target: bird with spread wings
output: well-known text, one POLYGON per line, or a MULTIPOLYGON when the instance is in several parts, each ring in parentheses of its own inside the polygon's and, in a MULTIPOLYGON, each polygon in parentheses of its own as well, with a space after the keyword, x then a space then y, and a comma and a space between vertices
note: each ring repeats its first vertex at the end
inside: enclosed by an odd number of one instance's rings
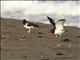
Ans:
POLYGON ((48 20, 49 20, 53 27, 53 29, 49 31, 52 33, 57 37, 62 37, 60 36, 64 33, 62 32, 65 32, 64 28, 63 24, 64 26, 65 19, 61 19, 56 22, 51 18, 47 16, 48 20))

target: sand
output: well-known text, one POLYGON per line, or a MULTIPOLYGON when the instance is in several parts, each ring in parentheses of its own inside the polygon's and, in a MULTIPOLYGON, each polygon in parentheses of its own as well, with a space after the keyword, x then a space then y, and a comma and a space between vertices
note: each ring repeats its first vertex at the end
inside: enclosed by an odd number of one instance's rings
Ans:
POLYGON ((39 24, 40 28, 38 28, 32 29, 31 35, 30 36, 27 32, 27 29, 24 28, 21 20, 15 19, 10 19, 4 18, 0 20, 1 22, 1 60, 80 60, 80 28, 68 26, 65 26, 65 29, 68 31, 64 33, 61 38, 55 38, 54 35, 50 37, 48 37, 48 31, 52 28, 51 25, 41 23, 37 23, 35 24, 39 24))

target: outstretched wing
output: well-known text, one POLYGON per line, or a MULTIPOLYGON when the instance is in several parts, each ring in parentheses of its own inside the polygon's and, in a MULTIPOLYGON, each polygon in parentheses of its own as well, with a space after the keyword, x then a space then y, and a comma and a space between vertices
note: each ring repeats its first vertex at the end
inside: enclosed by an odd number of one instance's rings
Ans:
POLYGON ((47 16, 47 17, 52 25, 55 26, 55 21, 51 18, 47 16))
POLYGON ((54 32, 56 28, 55 23, 55 21, 51 18, 47 16, 47 17, 52 25, 53 27, 52 31, 50 32, 54 32))
POLYGON ((61 19, 57 21, 56 24, 56 29, 65 29, 63 27, 65 20, 66 19, 61 19))
POLYGON ((47 17, 49 20, 53 27, 52 31, 51 29, 50 32, 53 33, 54 33, 56 28, 55 23, 55 21, 51 18, 47 16, 47 17))

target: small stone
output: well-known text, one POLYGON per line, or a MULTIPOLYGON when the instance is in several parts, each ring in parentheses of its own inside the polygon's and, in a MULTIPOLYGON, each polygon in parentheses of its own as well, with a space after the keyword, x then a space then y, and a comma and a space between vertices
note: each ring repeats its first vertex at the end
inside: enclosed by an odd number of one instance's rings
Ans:
POLYGON ((45 56, 40 56, 42 58, 45 56))
POLYGON ((42 32, 38 32, 38 34, 44 34, 42 32))
POLYGON ((40 59, 43 60, 51 60, 47 58, 43 58, 45 59, 40 59))
POLYGON ((72 42, 70 40, 66 38, 67 39, 62 40, 62 42, 72 42))
POLYGON ((61 45, 62 44, 57 44, 57 47, 60 47, 61 45))
POLYGON ((44 36, 39 36, 37 37, 42 38, 44 36))
POLYGON ((23 56, 21 57, 27 59, 28 57, 27 56, 23 56))
POLYGON ((68 47, 71 47, 73 45, 69 44, 68 47))
POLYGON ((80 38, 80 36, 77 36, 77 38, 80 38))
POLYGON ((64 55, 61 53, 56 53, 56 55, 64 55))

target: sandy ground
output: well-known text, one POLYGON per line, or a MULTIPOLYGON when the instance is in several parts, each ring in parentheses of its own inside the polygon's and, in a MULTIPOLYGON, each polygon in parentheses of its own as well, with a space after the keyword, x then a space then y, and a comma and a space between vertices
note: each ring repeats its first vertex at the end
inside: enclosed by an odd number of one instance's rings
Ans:
POLYGON ((49 35, 47 34, 49 30, 50 28, 51 30, 51 25, 41 24, 43 23, 36 23, 40 25, 40 28, 38 28, 32 29, 32 32, 30 36, 27 32, 27 29, 24 28, 22 22, 22 21, 14 19, 1 19, 1 60, 80 60, 80 29, 76 27, 70 27, 66 26, 65 29, 68 31, 64 33, 61 38, 55 38, 54 35, 50 38, 46 35, 49 35))

